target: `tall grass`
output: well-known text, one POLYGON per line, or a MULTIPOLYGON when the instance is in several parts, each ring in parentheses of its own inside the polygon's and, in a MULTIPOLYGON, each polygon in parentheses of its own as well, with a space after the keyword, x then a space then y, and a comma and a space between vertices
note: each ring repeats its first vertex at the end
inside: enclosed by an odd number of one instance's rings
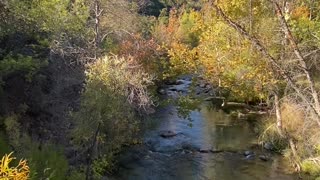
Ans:
POLYGON ((293 100, 289 98, 284 98, 281 107, 281 113, 283 128, 283 132, 285 133, 285 137, 281 136, 277 128, 276 123, 275 117, 271 116, 267 118, 260 125, 260 129, 261 133, 260 138, 260 142, 267 142, 271 143, 275 146, 276 150, 280 152, 287 158, 292 162, 297 163, 301 166, 301 170, 316 177, 320 175, 320 132, 318 127, 313 118, 315 118, 311 112, 301 103, 293 100), (289 138, 293 140, 296 151, 296 156, 292 149, 289 145, 289 138))

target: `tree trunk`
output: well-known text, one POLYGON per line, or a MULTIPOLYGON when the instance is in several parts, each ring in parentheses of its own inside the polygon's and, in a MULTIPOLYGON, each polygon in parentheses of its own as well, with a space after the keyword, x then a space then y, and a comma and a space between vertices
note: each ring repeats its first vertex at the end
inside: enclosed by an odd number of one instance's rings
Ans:
POLYGON ((94 55, 94 59, 97 59, 97 53, 100 42, 101 37, 100 28, 99 30, 100 22, 100 17, 103 11, 104 10, 101 10, 100 0, 95 0, 94 3, 94 7, 93 9, 95 22, 94 27, 95 38, 94 39, 94 49, 95 53, 94 55))
POLYGON ((91 177, 91 165, 93 160, 94 152, 95 147, 97 143, 97 138, 99 134, 100 130, 101 123, 99 123, 97 127, 96 131, 93 137, 92 143, 88 150, 88 156, 86 174, 86 180, 89 180, 91 177))
POLYGON ((294 142, 292 138, 290 137, 288 137, 289 141, 289 144, 292 152, 295 169, 295 170, 299 172, 300 170, 301 172, 301 167, 299 157, 297 153, 296 147, 294 142))
POLYGON ((276 114, 276 119, 277 129, 279 133, 282 137, 284 136, 283 131, 282 122, 281 111, 280 107, 279 98, 278 92, 274 93, 275 102, 274 102, 276 114))

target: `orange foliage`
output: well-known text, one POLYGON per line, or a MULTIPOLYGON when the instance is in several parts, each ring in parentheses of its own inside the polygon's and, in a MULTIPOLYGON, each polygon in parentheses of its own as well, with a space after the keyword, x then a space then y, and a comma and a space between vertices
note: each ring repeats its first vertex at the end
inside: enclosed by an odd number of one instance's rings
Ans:
POLYGON ((310 14, 310 11, 308 7, 304 6, 301 6, 296 8, 292 11, 291 16, 294 19, 306 18, 309 18, 310 14))
POLYGON ((161 65, 160 61, 160 57, 162 56, 164 52, 161 48, 153 38, 149 39, 145 39, 138 34, 136 34, 125 40, 120 43, 119 48, 119 53, 118 51, 119 56, 124 57, 130 59, 136 63, 134 64, 138 64, 143 66, 147 72, 158 72, 161 65))

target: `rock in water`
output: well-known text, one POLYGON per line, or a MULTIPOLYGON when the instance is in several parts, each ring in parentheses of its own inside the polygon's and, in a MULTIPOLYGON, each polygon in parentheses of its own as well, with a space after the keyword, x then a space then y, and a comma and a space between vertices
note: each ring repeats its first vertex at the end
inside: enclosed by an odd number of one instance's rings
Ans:
POLYGON ((268 161, 270 159, 265 155, 261 155, 260 154, 259 159, 263 161, 268 161))
POLYGON ((247 150, 246 152, 245 150, 244 154, 243 152, 244 156, 254 155, 254 152, 252 151, 247 150))
POLYGON ((210 84, 208 84, 204 82, 200 83, 199 87, 201 88, 205 88, 210 84))
POLYGON ((167 131, 160 132, 160 136, 164 138, 168 138, 173 137, 177 135, 178 134, 172 131, 169 130, 167 131))
POLYGON ((184 80, 179 79, 179 81, 178 79, 175 83, 176 85, 180 85, 185 83, 184 80))
POLYGON ((274 150, 274 147, 271 143, 267 142, 264 144, 264 147, 265 149, 270 151, 274 150))
POLYGON ((160 95, 165 95, 166 93, 167 92, 163 89, 159 89, 158 92, 160 95))
POLYGON ((255 154, 249 154, 251 155, 247 155, 246 158, 246 159, 250 160, 255 158, 255 154))
POLYGON ((219 153, 223 152, 223 150, 213 149, 211 149, 210 152, 213 153, 219 153))
POLYGON ((211 152, 211 149, 202 148, 198 151, 201 153, 207 153, 211 152))

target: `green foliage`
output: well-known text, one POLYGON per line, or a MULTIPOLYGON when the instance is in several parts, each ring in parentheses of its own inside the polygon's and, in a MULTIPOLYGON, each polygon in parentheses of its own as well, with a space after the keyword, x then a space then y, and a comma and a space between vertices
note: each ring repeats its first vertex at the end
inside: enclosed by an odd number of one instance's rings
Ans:
MULTIPOLYGON (((34 58, 30 56, 16 55, 17 56, 9 55, 4 58, 4 59, 0 61, 0 78, 3 78, 3 77, 15 72, 20 72, 25 74, 25 77, 27 81, 31 81, 34 74, 42 67, 46 65, 46 61, 42 61, 34 58)), ((1 82, 2 79, 0 79, 1 82)))
POLYGON ((18 123, 19 117, 19 116, 15 114, 12 115, 5 118, 4 123, 6 128, 6 132, 8 136, 10 145, 16 148, 20 146, 21 134, 21 129, 19 121, 18 123))
POLYGON ((178 114, 181 117, 185 119, 187 119, 191 121, 191 119, 190 115, 191 111, 200 110, 200 108, 201 100, 194 98, 190 96, 181 96, 176 100, 174 100, 174 102, 177 108, 178 114))
POLYGON ((65 179, 68 168, 68 163, 62 151, 58 149, 55 145, 41 145, 41 146, 37 143, 31 142, 28 151, 23 153, 25 158, 26 156, 28 158, 31 173, 30 175, 31 179, 37 180, 42 179, 65 179))
POLYGON ((312 46, 317 45, 315 46, 320 47, 319 39, 320 35, 320 22, 319 20, 311 19, 309 17, 309 10, 305 7, 301 6, 303 7, 297 7, 293 13, 289 20, 291 28, 295 36, 299 43, 303 44, 305 46, 312 46))
POLYGON ((181 42, 190 45, 191 47, 195 47, 198 45, 200 37, 199 38, 200 32, 195 30, 197 27, 198 23, 200 20, 200 16, 198 12, 191 10, 189 11, 191 12, 185 12, 181 15, 180 20, 180 25, 177 33, 181 35, 178 36, 181 36, 181 42))
POLYGON ((308 160, 304 160, 302 163, 302 170, 307 173, 313 176, 319 176, 320 174, 320 166, 317 162, 310 160, 306 159, 308 160))
POLYGON ((4 155, 9 153, 13 151, 12 150, 4 133, 0 132, 0 148, 1 146, 0 151, 0 155, 1 157, 4 156, 4 155))
MULTIPOLYGON (((23 157, 28 160, 28 164, 30 168, 30 178, 35 180, 44 179, 64 179, 65 176, 68 169, 68 164, 63 152, 54 145, 46 144, 41 144, 37 142, 32 141, 31 138, 22 131, 20 123, 19 124, 20 115, 16 114, 12 114, 4 119, 5 130, 8 137, 8 141, 10 145, 15 151, 19 157, 23 157)), ((4 139, 0 138, 2 143, 2 139, 5 146, 1 146, 1 149, 8 153, 8 148, 4 139)))
POLYGON ((96 179, 101 179, 101 175, 103 175, 106 171, 106 170, 110 172, 114 168, 115 168, 114 160, 115 158, 113 154, 107 154, 102 156, 98 159, 94 161, 92 167, 93 171, 93 175, 95 178, 96 179))
POLYGON ((194 0, 160 0, 160 2, 161 2, 167 7, 171 7, 180 8, 185 6, 185 7, 189 9, 192 8, 200 8, 202 3, 202 1, 194 0))
POLYGON ((140 10, 141 13, 147 15, 152 16, 156 16, 157 18, 160 14, 161 10, 165 8, 165 6, 161 1, 157 0, 151 0, 153 1, 141 9, 140 10))
POLYGON ((147 86, 151 83, 150 77, 140 69, 136 69, 134 64, 126 59, 115 57, 106 57, 89 66, 87 73, 86 88, 82 96, 81 109, 73 115, 76 125, 73 133, 74 137, 74 143, 81 149, 86 149, 90 147, 94 140, 94 135, 98 130, 97 145, 99 152, 95 153, 93 158, 95 159, 93 168, 96 174, 102 174, 102 170, 107 171, 112 167, 114 159, 114 155, 120 151, 124 145, 135 143, 139 129, 139 120, 137 119, 136 112, 150 108, 150 98, 146 90, 147 86))
MULTIPOLYGON (((69 1, 59 0, 45 0, 47 1, 39 0, 26 1, 14 0, 8 0, 8 6, 13 17, 19 22, 30 28, 25 30, 29 33, 38 32, 45 32, 50 33, 53 35, 60 35, 61 32, 78 33, 83 29, 86 22, 89 14, 87 6, 85 5, 85 1, 74 1, 74 3, 70 3, 69 1)), ((20 26, 17 23, 14 27, 20 26)), ((17 30, 21 30, 21 28, 16 28, 17 30)))
POLYGON ((73 169, 69 174, 66 179, 69 180, 85 180, 85 173, 83 172, 78 171, 80 170, 73 169))

